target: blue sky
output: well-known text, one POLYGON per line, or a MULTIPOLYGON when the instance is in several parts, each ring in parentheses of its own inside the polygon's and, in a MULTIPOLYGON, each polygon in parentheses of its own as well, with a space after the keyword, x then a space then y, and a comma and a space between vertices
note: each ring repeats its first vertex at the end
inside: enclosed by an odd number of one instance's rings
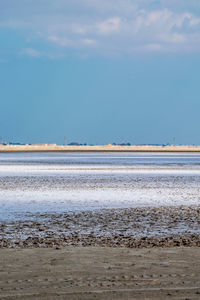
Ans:
POLYGON ((134 0, 34 0, 0 0, 0 113, 0 133, 6 141, 41 143, 51 142, 62 143, 65 135, 68 142, 75 141, 100 144, 125 141, 133 143, 171 143, 176 136, 176 143, 189 144, 200 144, 200 103, 199 99, 200 89, 199 79, 200 71, 200 2, 195 0, 170 0, 166 1, 134 0))

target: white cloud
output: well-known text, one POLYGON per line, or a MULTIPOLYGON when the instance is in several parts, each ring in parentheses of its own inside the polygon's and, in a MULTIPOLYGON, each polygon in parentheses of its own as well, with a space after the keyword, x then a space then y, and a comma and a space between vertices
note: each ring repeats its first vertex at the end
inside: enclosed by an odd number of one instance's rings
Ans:
POLYGON ((52 42, 60 46, 65 47, 73 47, 73 41, 68 39, 64 37, 59 37, 55 35, 52 35, 47 37, 48 41, 52 42))
POLYGON ((20 54, 23 55, 27 55, 29 56, 38 58, 42 56, 42 53, 40 51, 30 48, 25 48, 21 50, 20 54))
POLYGON ((187 42, 187 39, 185 35, 177 33, 175 33, 171 34, 161 35, 160 40, 162 41, 170 44, 175 43, 179 44, 187 42))
POLYGON ((35 49, 31 48, 23 48, 19 53, 19 55, 24 56, 28 56, 33 58, 37 58, 46 57, 50 59, 60 59, 64 57, 62 54, 53 52, 54 51, 39 51, 35 49))
POLYGON ((162 50, 162 46, 159 44, 148 44, 146 45, 144 50, 157 51, 161 51, 162 50))
POLYGON ((62 36, 58 36, 54 35, 55 36, 48 36, 48 41, 52 42, 62 47, 69 48, 79 48, 85 46, 94 46, 96 43, 96 41, 91 39, 68 39, 62 36))
POLYGON ((80 41, 85 45, 87 45, 91 46, 96 44, 96 41, 91 39, 84 39, 80 41))
POLYGON ((105 34, 110 34, 119 30, 120 26, 120 23, 121 21, 119 17, 115 17, 104 21, 104 22, 97 24, 97 28, 100 33, 105 34))
POLYGON ((145 52, 179 52, 189 51, 191 52, 200 51, 200 16, 195 10, 198 4, 197 0, 176 0, 172 1, 162 0, 158 1, 148 0, 70 0, 33 0, 8 0, 3 3, 0 1, 0 27, 4 27, 15 28, 15 30, 22 30, 26 36, 25 41, 30 40, 24 48, 24 54, 37 57, 43 55, 35 49, 33 41, 46 43, 49 48, 57 46, 58 55, 63 54, 66 49, 78 49, 84 53, 90 49, 96 53, 101 54, 111 53, 125 55, 140 51, 145 52))

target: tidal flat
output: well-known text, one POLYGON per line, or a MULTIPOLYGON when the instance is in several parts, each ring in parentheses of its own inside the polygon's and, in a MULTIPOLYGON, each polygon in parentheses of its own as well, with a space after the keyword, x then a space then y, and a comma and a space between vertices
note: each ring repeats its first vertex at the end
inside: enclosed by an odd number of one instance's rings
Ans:
POLYGON ((1 253, 0 274, 0 299, 67 299, 127 299, 199 299, 200 295, 199 271, 200 239, 200 153, 119 153, 0 153, 0 249, 1 253))

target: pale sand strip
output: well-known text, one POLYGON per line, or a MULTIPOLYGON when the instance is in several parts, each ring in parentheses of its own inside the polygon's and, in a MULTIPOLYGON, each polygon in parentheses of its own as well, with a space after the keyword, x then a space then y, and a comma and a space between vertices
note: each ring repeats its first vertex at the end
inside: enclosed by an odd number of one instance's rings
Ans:
POLYGON ((125 300, 136 299, 160 300, 169 299, 191 299, 195 300, 200 299, 200 248, 193 247, 189 248, 141 249, 110 248, 92 247, 88 248, 76 247, 68 247, 61 250, 47 249, 23 249, 19 250, 13 249, 6 249, 0 250, 0 299, 32 299, 70 299, 75 300, 105 299, 103 300, 121 299, 125 300))
POLYGON ((171 145, 167 146, 153 145, 140 145, 122 146, 107 144, 109 145, 85 146, 68 146, 52 144, 35 144, 31 145, 0 145, 0 152, 48 152, 53 151, 78 152, 80 151, 85 152, 89 151, 90 152, 142 152, 200 152, 200 146, 188 145, 171 145))

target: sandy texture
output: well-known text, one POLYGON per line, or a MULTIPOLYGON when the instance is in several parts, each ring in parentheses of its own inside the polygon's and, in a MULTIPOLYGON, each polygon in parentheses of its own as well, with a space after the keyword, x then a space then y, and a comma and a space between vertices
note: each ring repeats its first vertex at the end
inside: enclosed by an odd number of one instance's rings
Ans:
POLYGON ((49 151, 73 151, 77 152, 81 151, 100 152, 124 151, 143 152, 147 151, 148 152, 156 151, 159 152, 200 152, 200 147, 198 144, 197 146, 193 145, 168 145, 164 146, 160 145, 137 145, 125 146, 108 144, 106 145, 82 146, 71 146, 67 145, 67 146, 62 145, 50 144, 36 144, 30 145, 26 144, 28 145, 0 145, 0 152, 18 152, 22 151, 27 152, 36 152, 36 151, 40 152, 44 151, 48 152, 49 151))
POLYGON ((193 246, 200 246, 200 207, 187 207, 182 206, 178 207, 163 207, 155 208, 149 207, 145 208, 115 209, 74 213, 29 215, 29 219, 24 221, 0 222, 0 248, 17 248, 46 247, 85 246, 98 246, 121 247, 137 248, 142 247, 150 247, 193 246))
POLYGON ((0 299, 66 299, 88 299, 110 299, 137 299, 160 300, 164 299, 183 300, 189 299, 194 300, 200 299, 200 248, 190 248, 140 249, 107 248, 93 247, 85 248, 79 247, 68 247, 62 250, 48 249, 0 249, 0 299))

